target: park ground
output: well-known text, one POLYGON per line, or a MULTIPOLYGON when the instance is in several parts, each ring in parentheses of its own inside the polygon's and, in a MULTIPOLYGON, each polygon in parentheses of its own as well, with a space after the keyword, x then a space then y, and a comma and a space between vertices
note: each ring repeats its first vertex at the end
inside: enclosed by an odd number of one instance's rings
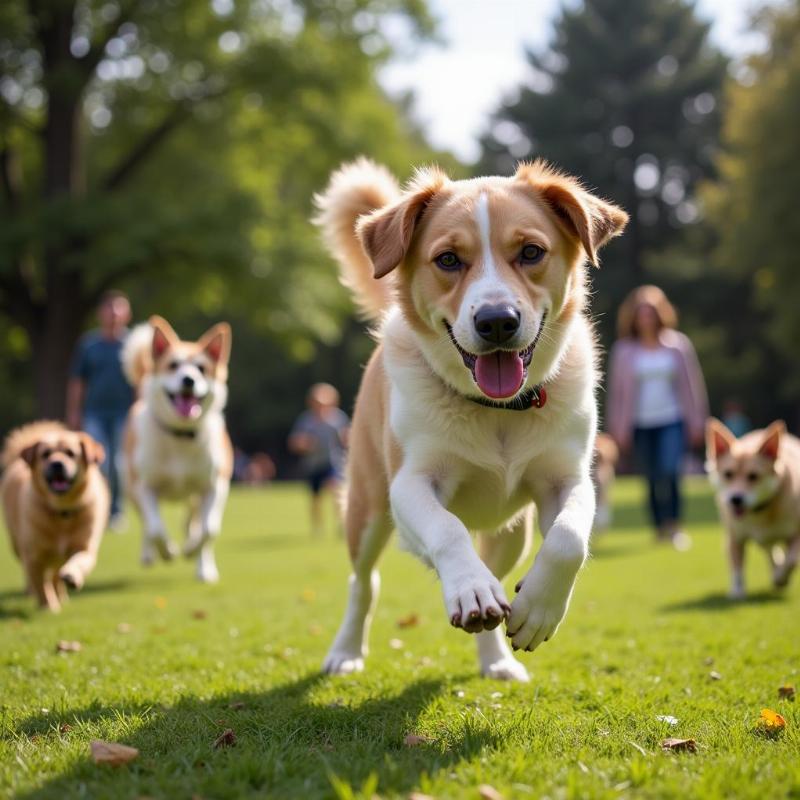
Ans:
MULTIPOLYGON (((434 576, 394 545, 383 562, 383 588, 365 674, 326 678, 317 671, 342 615, 348 569, 345 548, 332 532, 320 540, 308 536, 303 488, 292 484, 233 491, 219 548, 222 583, 212 587, 196 584, 191 564, 181 562, 144 571, 137 564, 138 522, 126 534, 106 536, 96 572, 59 617, 35 611, 21 590, 21 573, 8 548, 0 564, 0 797, 31 798, 342 798, 404 798, 416 791, 438 798, 477 798, 484 783, 508 798, 800 798, 800 704, 777 698, 780 685, 800 683, 800 580, 781 595, 771 592, 762 555, 752 551, 748 567, 751 600, 734 604, 724 597, 728 580, 719 525, 707 485, 700 478, 690 484, 689 518, 695 546, 686 554, 653 544, 643 523, 641 489, 637 481, 621 480, 616 485, 614 529, 594 540, 592 558, 581 574, 567 619, 554 639, 523 659, 532 671, 531 684, 510 685, 479 678, 471 637, 448 627, 434 576), (89 747, 92 738, 128 744, 141 751, 135 762, 116 768, 92 763, 89 747), (765 706, 783 714, 787 727, 774 738, 759 734, 755 724, 765 706), (663 752, 660 743, 668 736, 695 739, 697 752, 663 752), (235 734, 235 746, 214 748, 215 741, 228 728, 235 734), (80 652, 56 653, 59 640, 80 641, 80 652), (421 737, 409 747, 407 735, 421 737)), ((177 530, 180 512, 173 508, 168 518, 177 530)))

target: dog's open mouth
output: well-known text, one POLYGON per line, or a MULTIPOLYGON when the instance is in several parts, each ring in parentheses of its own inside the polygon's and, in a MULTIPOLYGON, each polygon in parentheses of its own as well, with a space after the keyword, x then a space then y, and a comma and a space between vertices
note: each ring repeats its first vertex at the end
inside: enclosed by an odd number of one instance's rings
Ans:
POLYGON ((56 494, 63 494, 69 491, 72 486, 72 480, 59 476, 52 476, 47 478, 47 483, 50 490, 56 494))
POLYGON ((445 325, 451 341, 461 356, 464 364, 470 371, 474 380, 484 395, 494 399, 507 399, 517 394, 524 385, 535 348, 541 335, 547 315, 545 310, 537 333, 533 341, 523 350, 505 350, 499 349, 485 354, 473 354, 463 348, 457 340, 450 325, 445 321, 445 325))
POLYGON ((167 391, 167 394, 177 414, 186 419, 196 419, 200 416, 202 409, 202 398, 197 397, 192 391, 175 393, 167 391))

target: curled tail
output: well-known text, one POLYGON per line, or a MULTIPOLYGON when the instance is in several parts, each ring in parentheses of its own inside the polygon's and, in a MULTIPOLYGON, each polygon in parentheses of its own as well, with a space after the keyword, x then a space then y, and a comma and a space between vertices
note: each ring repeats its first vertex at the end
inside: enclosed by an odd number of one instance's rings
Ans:
POLYGON ((373 268, 355 232, 356 222, 360 217, 386 205, 396 199, 400 193, 397 182, 387 169, 362 156, 355 161, 344 165, 332 175, 328 187, 314 198, 318 212, 313 221, 321 227, 325 243, 339 264, 342 283, 353 292, 355 300, 364 316, 372 320, 378 319, 392 301, 392 275, 376 281, 373 268))
POLYGON ((37 444, 46 435, 54 432, 67 430, 64 424, 56 421, 43 420, 24 425, 10 432, 5 441, 0 459, 0 464, 5 469, 15 460, 20 457, 26 449, 37 444))
POLYGON ((152 353, 153 327, 148 323, 143 323, 133 328, 126 340, 120 355, 123 371, 128 381, 134 388, 138 388, 147 374, 152 370, 152 353))

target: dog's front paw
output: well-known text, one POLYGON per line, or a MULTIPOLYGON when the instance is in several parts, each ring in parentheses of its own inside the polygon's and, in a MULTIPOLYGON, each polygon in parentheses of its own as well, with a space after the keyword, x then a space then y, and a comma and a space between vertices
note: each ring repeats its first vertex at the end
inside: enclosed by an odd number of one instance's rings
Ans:
POLYGON ((327 674, 334 675, 340 675, 356 673, 364 671, 364 659, 361 654, 333 648, 327 655, 323 663, 322 671, 327 674))
POLYGON ((788 562, 787 562, 775 567, 773 571, 773 586, 777 589, 784 589, 788 585, 791 575, 795 568, 795 564, 788 562))
POLYGON ((571 586, 555 588, 551 582, 545 591, 540 582, 530 576, 519 585, 519 591, 511 606, 511 612, 507 625, 507 635, 511 640, 513 649, 533 651, 544 641, 549 640, 555 633, 566 612, 571 591, 571 586))
POLYGON ((509 614, 511 609, 502 586, 488 569, 481 564, 473 571, 451 578, 442 578, 444 598, 449 620, 454 627, 459 627, 469 633, 475 633, 496 628, 509 614))
POLYGON ((497 680, 521 682, 529 682, 530 678, 525 666, 514 658, 510 654, 496 661, 489 664, 481 670, 481 674, 485 677, 497 680))
POLYGON ((70 590, 80 590, 84 584, 84 577, 78 569, 62 568, 58 575, 59 577, 70 590))
POLYGON ((156 531, 146 533, 147 544, 143 547, 142 558, 142 563, 148 565, 152 563, 154 559, 153 549, 155 550, 162 559, 166 561, 171 561, 177 556, 178 551, 175 545, 164 531, 156 531))

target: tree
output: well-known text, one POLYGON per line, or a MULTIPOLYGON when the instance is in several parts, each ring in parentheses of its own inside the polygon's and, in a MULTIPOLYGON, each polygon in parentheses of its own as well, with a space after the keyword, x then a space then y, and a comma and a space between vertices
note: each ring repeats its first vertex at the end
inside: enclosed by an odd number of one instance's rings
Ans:
POLYGON ((665 246, 673 244, 681 228, 696 220, 698 211, 693 196, 698 181, 715 173, 713 161, 720 115, 719 98, 727 61, 708 42, 709 25, 696 18, 693 5, 683 0, 585 0, 579 7, 567 6, 561 12, 550 47, 543 52, 528 52, 531 78, 494 116, 490 131, 484 138, 481 171, 509 172, 517 159, 541 156, 582 177, 586 183, 625 208, 632 217, 625 234, 604 251, 603 267, 595 278, 597 293, 594 309, 605 314, 600 327, 608 337, 613 325, 613 310, 631 287, 644 281, 652 260, 665 246))
MULTIPOLYGON (((294 149, 295 166, 305 177, 319 172, 327 153, 345 152, 360 139, 340 118, 334 128, 332 109, 352 102, 352 92, 380 100, 371 79, 373 62, 387 48, 380 31, 381 14, 402 14, 423 33, 431 28, 421 0, 305 0, 291 4, 196 0, 162 3, 155 0, 13 0, 0 5, 0 285, 0 311, 15 331, 25 331, 32 355, 37 414, 60 417, 70 352, 101 292, 115 284, 147 284, 150 296, 180 289, 204 295, 208 308, 217 305, 213 295, 237 294, 232 288, 270 268, 277 248, 295 257, 319 251, 308 244, 298 253, 297 222, 280 232, 258 227, 265 197, 277 186, 254 186, 246 165, 276 161, 271 178, 281 175, 283 154, 270 147, 302 129, 305 155, 294 149)), ((273 211, 272 223, 286 223, 296 184, 308 189, 308 180, 287 181, 273 211)))
POLYGON ((719 180, 708 184, 703 196, 719 239, 711 264, 714 279, 728 287, 728 301, 717 299, 715 320, 726 317, 736 322, 723 345, 727 358, 735 364, 734 376, 760 423, 781 415, 799 423, 800 374, 798 370, 797 343, 800 339, 800 316, 796 310, 800 291, 800 228, 797 224, 796 188, 800 183, 800 54, 800 2, 794 0, 786 6, 761 12, 754 21, 771 44, 763 53, 750 57, 739 81, 730 80, 719 164, 719 180))

